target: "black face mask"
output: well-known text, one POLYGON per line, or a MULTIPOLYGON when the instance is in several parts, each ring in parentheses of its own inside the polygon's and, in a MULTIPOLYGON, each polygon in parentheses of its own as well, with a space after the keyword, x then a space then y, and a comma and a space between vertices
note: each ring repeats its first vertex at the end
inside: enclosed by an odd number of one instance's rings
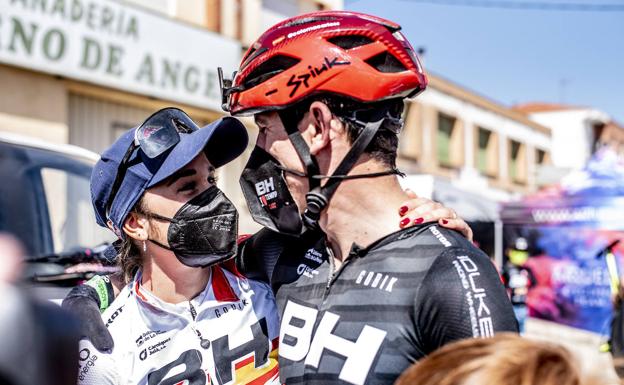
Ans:
POLYGON ((168 247, 154 240, 149 241, 173 252, 182 264, 192 267, 204 267, 216 264, 233 257, 237 251, 238 214, 236 209, 228 198, 216 186, 212 186, 192 199, 180 208, 173 218, 169 218, 152 213, 148 215, 156 219, 170 222, 167 238, 170 247, 168 247))
POLYGON ((304 228, 299 210, 287 187, 283 170, 277 161, 268 153, 259 147, 255 147, 240 177, 240 184, 252 216, 256 222, 274 231, 290 235, 300 235, 304 228))

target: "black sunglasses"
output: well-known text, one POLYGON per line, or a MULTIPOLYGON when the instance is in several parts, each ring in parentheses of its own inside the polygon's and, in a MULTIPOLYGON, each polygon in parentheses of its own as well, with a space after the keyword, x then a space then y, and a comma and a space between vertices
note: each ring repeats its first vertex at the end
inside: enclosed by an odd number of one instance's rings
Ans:
POLYGON ((163 154, 176 145, 180 140, 180 133, 191 133, 200 129, 185 112, 177 108, 169 107, 160 110, 156 112, 149 117, 135 130, 134 139, 127 150, 119 165, 116 177, 113 183, 106 205, 106 215, 109 219, 110 209, 128 169, 132 166, 141 162, 141 158, 137 156, 133 162, 128 162, 136 148, 140 148, 147 158, 153 159, 163 154))

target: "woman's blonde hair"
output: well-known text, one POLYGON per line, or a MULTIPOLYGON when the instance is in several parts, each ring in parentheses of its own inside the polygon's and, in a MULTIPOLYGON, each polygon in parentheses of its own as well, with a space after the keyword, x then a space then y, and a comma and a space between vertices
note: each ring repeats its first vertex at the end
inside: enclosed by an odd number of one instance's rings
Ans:
POLYGON ((400 377, 394 385, 475 385, 486 384, 509 385, 580 385, 580 375, 570 352, 562 346, 526 339, 512 333, 501 333, 492 338, 463 340, 446 345, 409 368, 400 377))
POLYGON ((127 237, 122 240, 121 246, 117 258, 117 265, 119 266, 124 284, 129 283, 133 278, 137 270, 142 267, 142 257, 139 249, 135 243, 135 241, 128 237, 127 237))
MULTIPOLYGON (((143 260, 139 246, 137 245, 137 241, 127 236, 122 241, 117 257, 117 265, 119 266, 124 284, 129 283, 133 278, 137 270, 143 266, 143 260)), ((149 217, 148 211, 145 207, 142 196, 128 215, 133 212, 139 214, 149 217)))

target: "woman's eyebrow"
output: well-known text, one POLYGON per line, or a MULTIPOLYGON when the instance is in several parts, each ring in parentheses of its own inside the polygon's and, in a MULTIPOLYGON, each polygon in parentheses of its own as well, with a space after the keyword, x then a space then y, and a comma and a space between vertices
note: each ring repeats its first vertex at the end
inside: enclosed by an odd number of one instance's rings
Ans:
POLYGON ((197 173, 195 169, 191 168, 192 169, 186 169, 180 170, 175 173, 171 176, 168 179, 166 186, 169 186, 173 184, 178 180, 181 178, 194 175, 197 173))

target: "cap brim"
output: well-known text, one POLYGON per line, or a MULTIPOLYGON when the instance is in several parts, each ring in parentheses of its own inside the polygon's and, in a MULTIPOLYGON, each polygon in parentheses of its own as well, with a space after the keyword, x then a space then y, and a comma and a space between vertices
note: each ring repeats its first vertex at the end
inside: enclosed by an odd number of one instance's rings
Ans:
POLYGON ((167 156, 165 160, 157 171, 153 176, 146 188, 152 187, 161 182, 188 164, 198 155, 205 150, 206 156, 215 168, 221 167, 242 154, 247 147, 248 139, 246 128, 238 119, 230 117, 224 117, 203 127, 200 129, 190 134, 180 134, 180 140, 167 156))

